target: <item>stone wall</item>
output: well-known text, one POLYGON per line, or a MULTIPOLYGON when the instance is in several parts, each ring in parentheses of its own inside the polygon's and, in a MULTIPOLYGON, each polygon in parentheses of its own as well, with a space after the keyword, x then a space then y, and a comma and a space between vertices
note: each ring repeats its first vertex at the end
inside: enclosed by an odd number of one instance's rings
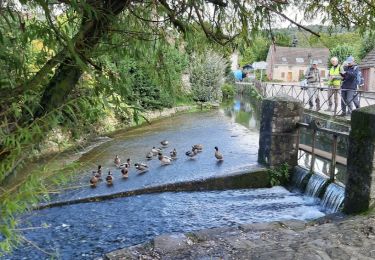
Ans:
POLYGON ((351 119, 351 130, 349 138, 349 146, 347 164, 347 171, 348 177, 346 187, 346 191, 344 203, 344 211, 347 213, 356 213, 364 211, 375 205, 375 160, 374 156, 375 150, 375 106, 369 106, 353 111, 351 119))
POLYGON ((258 162, 272 167, 281 165, 286 162, 291 168, 297 165, 298 148, 297 147, 298 140, 297 123, 301 120, 303 112, 303 107, 299 100, 285 96, 278 96, 264 99, 262 103, 262 110, 260 132, 258 158, 258 162))

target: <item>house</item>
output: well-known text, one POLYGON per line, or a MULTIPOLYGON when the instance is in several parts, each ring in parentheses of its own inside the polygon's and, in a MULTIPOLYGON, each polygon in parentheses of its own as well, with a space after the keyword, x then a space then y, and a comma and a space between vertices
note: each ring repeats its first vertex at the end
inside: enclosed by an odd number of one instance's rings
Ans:
POLYGON ((360 70, 361 68, 362 75, 364 79, 364 89, 362 90, 371 91, 375 91, 375 49, 374 49, 368 53, 362 60, 359 64, 360 70))
POLYGON ((277 80, 289 82, 293 82, 299 81, 303 78, 306 71, 314 59, 318 62, 318 67, 320 71, 322 80, 328 76, 328 72, 327 63, 330 55, 329 49, 325 48, 307 48, 287 47, 283 47, 271 45, 267 57, 267 75, 270 80, 277 80))

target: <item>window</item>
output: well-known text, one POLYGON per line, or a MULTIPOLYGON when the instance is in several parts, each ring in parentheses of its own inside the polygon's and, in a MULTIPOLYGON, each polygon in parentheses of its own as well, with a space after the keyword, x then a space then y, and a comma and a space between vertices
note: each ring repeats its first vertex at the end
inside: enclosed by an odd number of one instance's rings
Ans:
POLYGON ((285 72, 281 72, 281 78, 285 78, 285 72))
POLYGON ((286 57, 282 57, 282 61, 285 62, 287 62, 287 58, 286 57))
POLYGON ((323 78, 325 78, 326 72, 325 70, 321 70, 320 72, 320 76, 323 78))
POLYGON ((302 58, 298 58, 297 56, 296 61, 298 63, 303 63, 304 61, 304 59, 302 58))
POLYGON ((274 68, 278 68, 277 64, 276 66, 275 64, 274 68))

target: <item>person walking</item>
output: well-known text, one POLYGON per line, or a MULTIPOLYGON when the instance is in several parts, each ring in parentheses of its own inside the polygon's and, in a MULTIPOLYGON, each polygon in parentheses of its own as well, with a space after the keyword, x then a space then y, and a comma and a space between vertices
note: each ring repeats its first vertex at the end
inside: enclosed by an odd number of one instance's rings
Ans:
POLYGON ((328 109, 325 111, 332 111, 332 106, 334 102, 334 113, 336 114, 337 109, 338 105, 338 92, 340 88, 342 81, 342 77, 340 74, 341 69, 341 65, 339 64, 338 59, 337 57, 332 57, 330 61, 332 65, 329 71, 328 78, 329 79, 328 84, 329 89, 328 92, 328 109), (333 98, 333 103, 332 101, 333 98))
POLYGON ((345 116, 349 115, 350 116, 353 109, 353 101, 354 101, 357 88, 358 67, 356 66, 355 65, 353 56, 349 56, 346 61, 347 65, 342 67, 340 74, 343 78, 341 89, 341 105, 342 111, 341 116, 345 116))
POLYGON ((320 102, 318 90, 321 81, 319 69, 317 67, 317 61, 313 61, 311 67, 308 68, 305 74, 305 78, 307 79, 307 83, 308 87, 307 90, 309 98, 309 108, 313 110, 313 101, 315 95, 316 110, 319 111, 320 109, 320 102))
POLYGON ((240 65, 238 63, 238 66, 237 70, 234 71, 235 82, 236 81, 242 81, 244 77, 243 73, 244 74, 242 69, 240 65))

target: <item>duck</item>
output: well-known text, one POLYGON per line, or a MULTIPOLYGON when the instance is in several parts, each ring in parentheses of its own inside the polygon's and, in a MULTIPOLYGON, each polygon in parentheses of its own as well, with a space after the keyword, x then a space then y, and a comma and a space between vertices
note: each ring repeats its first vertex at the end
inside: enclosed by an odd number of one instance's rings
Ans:
POLYGON ((146 159, 148 160, 152 160, 152 159, 154 155, 155 154, 151 151, 146 154, 146 159))
POLYGON ((131 166, 131 161, 129 157, 126 162, 127 163, 120 164, 118 167, 122 169, 123 168, 130 168, 131 166))
POLYGON ((107 185, 113 185, 114 176, 113 178, 111 171, 108 171, 108 174, 106 178, 107 185))
POLYGON ((148 167, 147 164, 143 163, 135 163, 134 165, 136 169, 140 172, 144 172, 148 171, 148 167))
POLYGON ((162 151, 154 146, 151 150, 151 152, 152 152, 154 156, 158 155, 159 151, 160 152, 162 151))
POLYGON ((96 173, 97 172, 93 171, 93 175, 90 179, 90 186, 94 188, 94 186, 95 188, 99 180, 96 176, 96 173))
POLYGON ((169 142, 166 140, 164 140, 160 142, 163 147, 168 146, 169 142))
POLYGON ((158 158, 160 161, 162 166, 163 165, 167 165, 171 164, 172 158, 165 156, 161 153, 158 154, 158 158))
POLYGON ((220 161, 224 160, 223 159, 223 156, 221 152, 219 150, 217 146, 215 146, 215 158, 220 161))
POLYGON ((121 169, 121 173, 123 178, 128 178, 128 168, 126 167, 121 169))
POLYGON ((98 164, 98 168, 96 172, 95 171, 95 176, 99 181, 103 178, 101 178, 102 176, 102 172, 101 167, 103 166, 99 165, 98 164))
POLYGON ((196 144, 192 146, 193 149, 197 149, 198 152, 201 152, 203 149, 203 145, 201 144, 196 144))
POLYGON ((120 166, 121 161, 118 155, 116 155, 114 160, 114 164, 118 167, 120 166))
POLYGON ((170 155, 173 160, 175 160, 177 157, 177 151, 174 147, 173 151, 170 152, 170 155))
POLYGON ((185 155, 192 159, 196 156, 198 152, 196 148, 195 150, 194 148, 190 151, 188 151, 184 154, 187 154, 185 155))

